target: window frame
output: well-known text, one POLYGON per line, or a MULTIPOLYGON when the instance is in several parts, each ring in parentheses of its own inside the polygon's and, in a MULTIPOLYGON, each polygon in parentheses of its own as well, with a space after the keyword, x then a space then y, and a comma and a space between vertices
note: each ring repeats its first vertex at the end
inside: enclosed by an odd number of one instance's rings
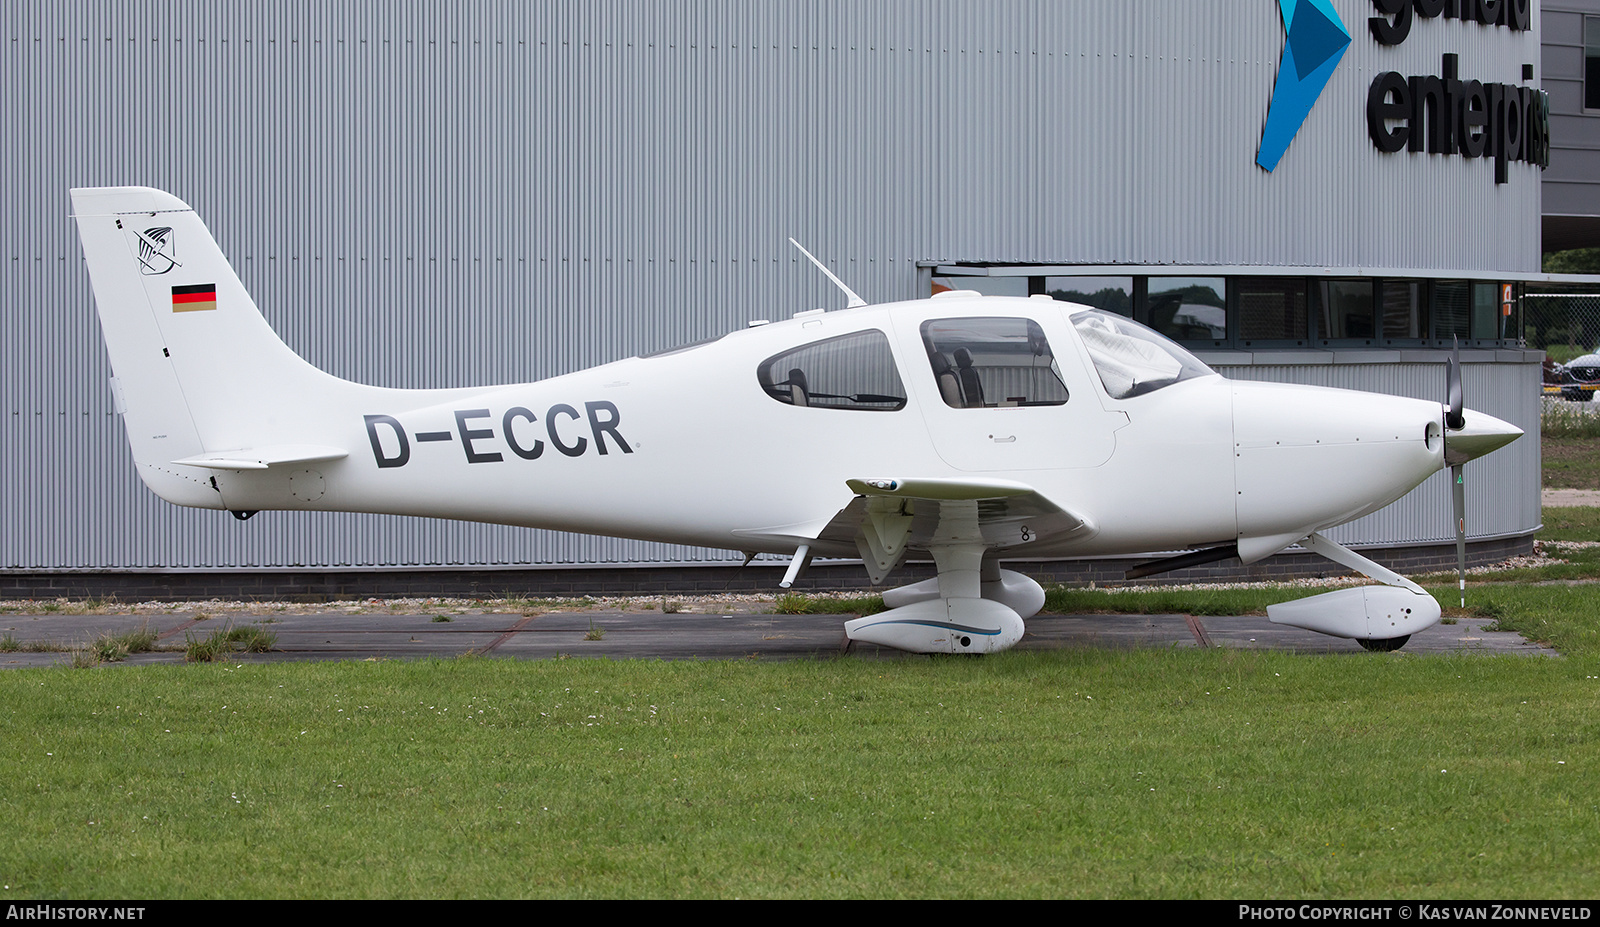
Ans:
POLYGON ((1600 15, 1583 14, 1580 40, 1583 59, 1582 69, 1581 110, 1586 113, 1600 112, 1600 15), (1595 70, 1593 82, 1591 80, 1591 61, 1595 70))

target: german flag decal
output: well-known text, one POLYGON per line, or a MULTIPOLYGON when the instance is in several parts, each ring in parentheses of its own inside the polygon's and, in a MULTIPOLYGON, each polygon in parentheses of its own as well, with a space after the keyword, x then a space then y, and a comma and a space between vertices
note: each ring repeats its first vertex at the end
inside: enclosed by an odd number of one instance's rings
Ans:
POLYGON ((200 284, 199 285, 171 286, 173 312, 213 310, 217 307, 215 284, 200 284))

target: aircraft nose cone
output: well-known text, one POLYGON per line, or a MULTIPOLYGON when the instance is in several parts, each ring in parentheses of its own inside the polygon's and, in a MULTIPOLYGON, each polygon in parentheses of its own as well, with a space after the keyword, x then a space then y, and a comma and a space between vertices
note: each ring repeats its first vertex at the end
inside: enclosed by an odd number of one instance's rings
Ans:
POLYGON ((1445 461, 1447 465, 1454 466, 1487 454, 1508 444, 1524 434, 1522 429, 1495 417, 1469 409, 1463 409, 1465 423, 1461 429, 1445 431, 1445 461))

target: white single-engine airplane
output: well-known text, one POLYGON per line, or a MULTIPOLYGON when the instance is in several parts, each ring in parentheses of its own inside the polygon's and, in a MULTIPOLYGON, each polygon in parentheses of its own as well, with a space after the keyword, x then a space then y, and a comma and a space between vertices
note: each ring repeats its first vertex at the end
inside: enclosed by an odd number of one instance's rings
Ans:
POLYGON ((1464 540, 1460 465, 1516 439, 1519 428, 1463 407, 1459 363, 1450 364, 1446 403, 1323 388, 1226 380, 1169 339, 1116 314, 1042 298, 994 298, 959 290, 925 300, 870 306, 819 264, 849 298, 846 311, 814 310, 693 345, 523 385, 409 391, 360 385, 329 376, 295 355, 269 327, 196 212, 172 195, 145 187, 74 189, 73 205, 114 374, 112 385, 141 479, 166 501, 248 516, 258 510, 332 510, 440 517, 792 555, 785 588, 813 557, 860 557, 877 584, 913 551, 932 556, 938 577, 885 593, 886 612, 846 622, 848 637, 918 652, 994 652, 1014 645, 1045 601, 1041 586, 998 561, 1198 549, 1140 567, 1138 576, 1235 555, 1248 565, 1296 543, 1385 584, 1343 589, 1270 608, 1270 619, 1392 650, 1440 618, 1440 605, 1419 586, 1318 533, 1389 505, 1443 466, 1455 467, 1458 553, 1464 540))

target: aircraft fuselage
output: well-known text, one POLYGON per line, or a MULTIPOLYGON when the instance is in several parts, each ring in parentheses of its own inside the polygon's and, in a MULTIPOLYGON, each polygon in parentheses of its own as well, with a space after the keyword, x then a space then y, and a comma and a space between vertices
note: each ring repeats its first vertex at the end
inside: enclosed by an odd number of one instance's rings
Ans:
POLYGON ((296 494, 294 473, 251 471, 217 475, 223 505, 230 509, 331 509, 459 518, 715 547, 784 552, 852 499, 846 479, 905 474, 1015 479, 1091 515, 1097 531, 1063 541, 1017 539, 1003 553, 1028 558, 1163 550, 1237 542, 1280 548, 1307 533, 1349 520, 1394 501, 1443 465, 1439 403, 1363 393, 1198 376, 1127 399, 1111 397, 1070 317, 1083 308, 1055 301, 957 297, 815 314, 734 332, 715 341, 651 357, 637 357, 529 384, 434 394, 404 391, 358 392, 291 416, 299 440, 351 449, 350 457, 315 467, 321 495, 296 494), (1033 321, 1046 339, 1063 400, 1043 405, 997 397, 993 404, 953 407, 942 395, 922 327, 945 319, 1033 321), (784 402, 758 381, 757 368, 773 356, 869 331, 882 332, 906 401, 897 408, 845 408, 784 402))

